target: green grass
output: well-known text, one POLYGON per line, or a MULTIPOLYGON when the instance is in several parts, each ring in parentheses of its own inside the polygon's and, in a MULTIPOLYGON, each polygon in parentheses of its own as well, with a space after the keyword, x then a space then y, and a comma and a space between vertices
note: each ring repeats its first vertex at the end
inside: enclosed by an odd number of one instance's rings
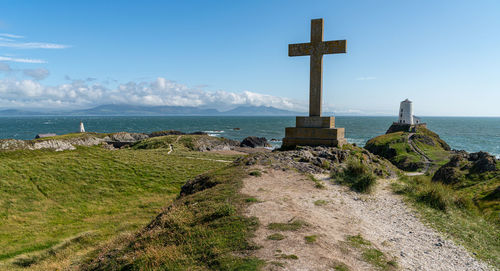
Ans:
MULTIPOLYGON (((366 144, 365 148, 376 154, 386 158, 399 168, 404 170, 413 171, 424 168, 423 159, 419 153, 413 151, 407 141, 409 133, 407 132, 397 132, 381 135, 369 140, 366 144)), ((448 145, 433 132, 425 128, 419 127, 416 132, 413 141, 417 147, 423 151, 434 163, 433 168, 445 164, 449 159, 450 154, 448 145)))
POLYGON ((484 260, 496 268, 500 270, 500 225, 497 220, 489 217, 488 213, 481 209, 480 202, 473 203, 474 194, 453 187, 430 181, 429 177, 424 176, 401 178, 400 182, 393 184, 394 192, 404 195, 409 203, 420 213, 423 220, 425 222, 463 246, 480 259, 484 260))
POLYGON ((314 205, 319 206, 323 206, 329 203, 327 202, 329 201, 323 200, 316 200, 314 203, 314 205))
POLYGON ((53 140, 61 140, 76 139, 81 138, 94 137, 103 138, 111 134, 106 133, 101 133, 88 132, 84 133, 71 133, 62 135, 58 135, 50 137, 36 139, 32 140, 36 142, 42 141, 53 140))
POLYGON ((241 215, 243 208, 247 207, 246 197, 238 192, 242 184, 241 180, 248 174, 241 166, 229 166, 208 174, 209 179, 217 185, 190 195, 180 197, 171 204, 145 228, 133 235, 118 238, 88 255, 88 260, 81 266, 81 270, 257 270, 264 262, 252 257, 239 256, 246 251, 258 248, 248 241, 258 225, 256 218, 248 218, 241 215))
POLYGON ((348 161, 347 166, 343 171, 337 172, 332 172, 332 177, 337 183, 349 186, 352 190, 363 193, 370 193, 373 187, 376 183, 376 177, 368 166, 358 161, 352 159, 348 161))
POLYGON ((276 233, 272 234, 268 236, 267 237, 268 240, 281 240, 285 239, 285 236, 283 234, 279 233, 276 233))
POLYGON ((249 203, 255 203, 260 201, 258 199, 253 197, 248 197, 250 198, 246 198, 245 201, 249 203))
POLYGON ((257 170, 253 170, 255 171, 252 171, 248 174, 251 176, 258 177, 262 176, 262 175, 261 171, 257 170))
POLYGON ((346 265, 343 263, 337 263, 333 265, 334 270, 337 271, 348 271, 350 270, 347 265, 346 265))
POLYGON ((308 236, 305 236, 304 238, 306 243, 311 244, 316 242, 318 237, 317 235, 312 235, 308 236))
POLYGON ((314 177, 314 175, 310 174, 308 176, 310 180, 314 182, 315 184, 315 188, 322 189, 326 188, 325 187, 323 183, 321 183, 323 182, 314 177))
POLYGON ((281 231, 296 231, 302 228, 303 227, 307 226, 307 223, 301 220, 294 220, 293 222, 285 223, 271 223, 266 227, 270 230, 281 231))
POLYGON ((120 233, 131 231, 143 226, 160 211, 164 205, 176 197, 185 181, 201 173, 223 167, 228 164, 215 161, 221 159, 231 160, 233 157, 205 153, 181 151, 166 155, 167 149, 136 150, 126 149, 111 151, 96 147, 79 147, 74 151, 55 152, 46 150, 30 151, 14 151, 0 152, 0 269, 15 269, 15 258, 26 258, 18 261, 19 265, 28 265, 31 258, 36 260, 33 265, 43 261, 65 261, 72 256, 67 253, 59 260, 57 253, 45 253, 63 245, 76 254, 86 251, 100 243, 120 233), (68 239, 75 238, 86 232, 94 233, 67 244, 68 239))
POLYGON ((359 234, 357 235, 347 236, 347 242, 353 247, 359 250, 364 261, 371 264, 373 266, 378 270, 397 270, 397 264, 394 259, 389 259, 385 254, 373 246, 371 242, 365 239, 359 234))

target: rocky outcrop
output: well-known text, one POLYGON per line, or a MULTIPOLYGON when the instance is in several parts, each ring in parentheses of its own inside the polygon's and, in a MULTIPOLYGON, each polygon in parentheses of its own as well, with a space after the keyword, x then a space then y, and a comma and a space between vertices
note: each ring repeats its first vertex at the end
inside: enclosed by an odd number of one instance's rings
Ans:
POLYGON ((51 139, 29 140, 18 140, 12 139, 0 140, 0 150, 32 150, 47 149, 56 151, 75 150, 77 146, 88 146, 105 145, 117 143, 120 144, 134 142, 148 138, 148 135, 139 133, 131 133, 121 132, 119 133, 113 134, 103 137, 102 134, 88 133, 84 133, 73 136, 62 136, 59 138, 51 139))
POLYGON ((174 130, 165 130, 163 131, 156 131, 149 134, 149 136, 150 138, 163 136, 172 135, 182 135, 186 134, 180 131, 174 130))
POLYGON ((471 153, 468 158, 470 159, 468 160, 473 162, 473 165, 471 169, 471 172, 478 173, 482 173, 490 171, 496 171, 497 169, 496 165, 497 165, 495 157, 486 152, 479 152, 475 153, 471 153))
POLYGON ((231 150, 238 146, 239 146, 239 142, 237 141, 225 138, 214 137, 208 136, 201 136, 196 138, 189 147, 193 150, 198 151, 214 151, 231 150))
POLYGON ((262 137, 250 136, 243 139, 243 140, 240 144, 241 147, 248 147, 252 148, 265 147, 270 147, 270 145, 265 137, 262 137))
POLYGON ((0 140, 0 150, 15 150, 28 149, 28 145, 27 141, 22 140, 10 139, 3 139, 5 140, 0 140))
POLYGON ((460 182, 466 178, 469 174, 479 174, 498 171, 497 166, 497 161, 495 157, 486 152, 468 153, 464 151, 457 151, 455 155, 451 157, 450 161, 437 170, 432 178, 433 181, 438 181, 447 184, 455 184, 460 182))
POLYGON ((391 176, 395 175, 397 170, 390 162, 371 153, 364 149, 353 147, 350 149, 343 149, 332 147, 322 147, 324 146, 312 147, 304 146, 294 150, 266 152, 255 153, 254 155, 237 159, 234 163, 243 163, 246 165, 252 165, 257 164, 264 165, 268 165, 272 164, 276 169, 287 170, 293 168, 304 173, 318 174, 320 173, 327 174, 331 171, 340 171, 348 160, 356 160, 371 168, 374 173, 379 176, 391 176))
POLYGON ((58 140, 48 140, 44 141, 36 142, 28 149, 36 150, 41 149, 51 149, 56 151, 75 150, 76 148, 70 143, 66 141, 58 140))
POLYGON ((147 134, 141 133, 134 133, 122 132, 118 132, 120 133, 115 133, 108 136, 104 138, 104 141, 108 141, 125 142, 134 142, 145 139, 149 137, 147 134))

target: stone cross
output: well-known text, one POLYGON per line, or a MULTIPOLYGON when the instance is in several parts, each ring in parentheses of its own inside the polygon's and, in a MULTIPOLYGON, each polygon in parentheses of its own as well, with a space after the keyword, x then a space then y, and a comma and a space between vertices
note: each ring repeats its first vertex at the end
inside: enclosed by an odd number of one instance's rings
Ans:
POLYGON ((309 112, 309 116, 321 116, 322 108, 322 59, 324 54, 331 54, 346 53, 346 40, 327 41, 323 41, 323 19, 313 19, 311 22, 311 42, 309 43, 289 44, 289 56, 303 56, 310 55, 310 89, 309 112))

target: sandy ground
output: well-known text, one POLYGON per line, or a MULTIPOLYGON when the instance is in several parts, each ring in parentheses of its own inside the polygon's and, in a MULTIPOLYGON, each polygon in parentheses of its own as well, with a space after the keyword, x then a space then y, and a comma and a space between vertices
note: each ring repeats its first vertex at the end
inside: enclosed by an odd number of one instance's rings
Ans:
POLYGON ((362 260, 359 250, 346 243, 346 237, 360 234, 386 255, 388 259, 395 259, 401 270, 489 270, 487 266, 471 257, 463 248, 444 238, 434 230, 421 223, 415 213, 406 206, 399 196, 392 193, 388 185, 390 180, 380 180, 376 190, 370 195, 363 195, 353 192, 342 186, 330 183, 325 176, 316 176, 324 179, 325 189, 317 189, 308 177, 291 170, 283 171, 261 168, 265 173, 260 177, 249 177, 245 179, 242 192, 259 200, 247 209, 247 215, 257 217, 261 225, 257 231, 253 241, 263 247, 256 251, 256 256, 267 261, 266 270, 334 270, 334 266, 342 263, 348 266, 350 270, 376 270, 373 266, 362 260), (277 241, 266 239, 269 235, 277 232, 267 229, 267 224, 274 222, 285 223, 298 219, 305 221, 308 225, 296 231, 283 231, 285 239, 277 241), (305 243, 305 236, 318 235, 317 241, 311 244, 305 243), (283 259, 283 255, 296 255, 299 259, 283 259), (318 200, 326 201, 325 205, 318 206, 314 203, 318 200))

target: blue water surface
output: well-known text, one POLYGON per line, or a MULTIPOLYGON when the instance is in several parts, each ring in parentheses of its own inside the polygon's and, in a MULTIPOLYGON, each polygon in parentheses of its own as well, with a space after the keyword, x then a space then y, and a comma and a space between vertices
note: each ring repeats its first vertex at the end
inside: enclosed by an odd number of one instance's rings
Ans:
MULTIPOLYGON (((38 133, 50 133, 63 134, 78 131, 80 121, 84 122, 87 131, 98 132, 117 132, 122 131, 151 133, 149 132, 172 129, 187 132, 204 131, 215 136, 222 136, 233 139, 240 140, 250 135, 279 140, 274 145, 279 145, 281 140, 284 136, 284 128, 295 126, 295 117, 242 117, 198 116, 140 116, 136 117, 124 116, 31 116, 29 117, 0 117, 0 138, 33 139, 38 133)), ((474 152, 484 150, 500 157, 500 118, 474 117, 423 117, 422 120, 428 124, 428 128, 437 133, 453 148, 474 152)), ((336 119, 336 126, 345 128, 347 141, 363 146, 368 139, 383 134, 396 118, 392 117, 364 117, 340 116, 336 119)))

